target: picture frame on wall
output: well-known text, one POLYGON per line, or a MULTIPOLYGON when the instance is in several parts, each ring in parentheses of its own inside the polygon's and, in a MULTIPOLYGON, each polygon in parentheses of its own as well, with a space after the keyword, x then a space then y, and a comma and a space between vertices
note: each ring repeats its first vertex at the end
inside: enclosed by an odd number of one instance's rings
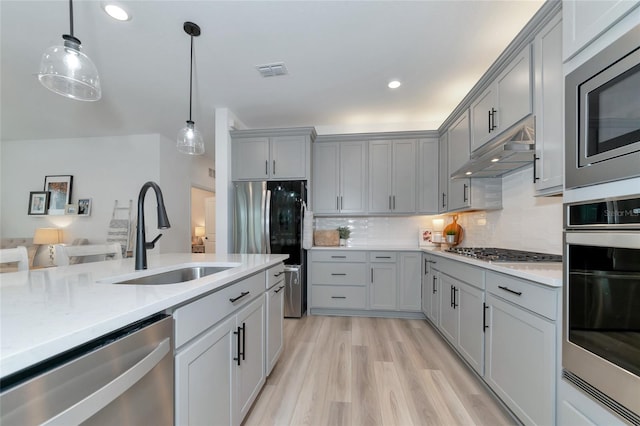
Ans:
POLYGON ((91 213, 91 207, 92 203, 91 198, 81 198, 83 199, 78 199, 77 210, 77 214, 81 216, 89 216, 91 213))
POLYGON ((78 213, 78 208, 77 204, 67 204, 65 207, 65 215, 77 215, 78 213))
POLYGON ((49 191, 30 191, 28 210, 28 215, 47 215, 47 208, 49 201, 49 191))
POLYGON ((419 247, 429 247, 434 246, 436 245, 433 240, 433 231, 430 229, 426 228, 422 228, 418 230, 420 231, 418 236, 419 240, 419 247))
POLYGON ((45 176, 44 190, 50 192, 48 207, 48 214, 53 215, 57 214, 61 215, 65 214, 66 205, 71 203, 72 186, 73 176, 69 175, 51 175, 49 176, 45 176))

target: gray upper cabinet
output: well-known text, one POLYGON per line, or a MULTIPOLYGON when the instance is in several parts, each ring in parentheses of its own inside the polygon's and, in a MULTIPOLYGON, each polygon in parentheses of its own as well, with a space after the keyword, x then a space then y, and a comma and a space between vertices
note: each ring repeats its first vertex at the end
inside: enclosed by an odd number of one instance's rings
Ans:
MULTIPOLYGON (((453 171, 457 170, 463 166, 469 159, 469 115, 466 110, 451 126, 448 130, 448 170, 453 171)), ((469 195, 470 179, 449 179, 448 190, 447 211, 461 210, 470 206, 470 197, 469 195)))
POLYGON ((367 141, 338 141, 334 142, 314 142, 313 151, 312 207, 315 214, 361 214, 366 213, 367 177, 367 141))
POLYGON ((574 56, 612 26, 619 20, 640 4, 638 0, 581 1, 583 0, 563 0, 562 12, 563 18, 563 60, 566 61, 574 56))
POLYGON ((448 189, 449 180, 448 163, 448 135, 445 131, 440 137, 438 142, 439 148, 439 152, 438 156, 439 160, 438 183, 438 213, 443 213, 447 211, 448 189))
POLYGON ((291 129, 241 130, 231 132, 232 142, 232 180, 274 180, 307 179, 310 173, 310 145, 315 137, 315 130, 311 128, 295 128, 291 129))
POLYGON ((532 90, 531 65, 531 48, 528 44, 471 104, 470 110, 471 114, 471 151, 473 152, 523 118, 532 113, 532 90))
POLYGON ((418 172, 418 183, 417 187, 418 193, 418 213, 422 213, 431 214, 438 213, 438 198, 439 189, 438 182, 439 176, 438 160, 439 156, 438 139, 435 137, 431 138, 421 139, 418 142, 418 159, 419 163, 418 172))
POLYGON ((369 213, 416 213, 416 140, 379 140, 371 141, 369 145, 369 213))
POLYGON ((562 17, 559 12, 536 36, 534 42, 535 107, 536 121, 535 125, 536 143, 536 152, 534 168, 534 179, 536 195, 553 195, 561 193, 563 189, 563 146, 564 142, 563 121, 563 103, 564 83, 562 61, 562 17))

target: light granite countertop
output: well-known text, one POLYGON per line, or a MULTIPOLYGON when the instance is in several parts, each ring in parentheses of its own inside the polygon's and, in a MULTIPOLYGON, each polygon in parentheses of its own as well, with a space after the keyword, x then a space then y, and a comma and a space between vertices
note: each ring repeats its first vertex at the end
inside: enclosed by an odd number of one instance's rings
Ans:
POLYGON ((133 258, 1 274, 0 279, 0 377, 6 376, 91 340, 150 316, 222 288, 249 275, 260 271, 285 260, 287 255, 232 254, 228 255, 200 254, 150 254, 148 260, 149 268, 145 271, 135 271, 133 258), (113 282, 170 270, 181 265, 201 265, 213 263, 222 266, 234 266, 228 270, 184 283, 164 285, 117 285, 113 282))
POLYGON ((366 245, 322 247, 313 246, 312 250, 339 250, 362 251, 420 251, 466 263, 476 266, 528 280, 552 287, 562 287, 563 279, 563 263, 559 262, 503 262, 485 261, 471 258, 453 253, 449 253, 436 246, 432 247, 425 247, 378 244, 366 245))

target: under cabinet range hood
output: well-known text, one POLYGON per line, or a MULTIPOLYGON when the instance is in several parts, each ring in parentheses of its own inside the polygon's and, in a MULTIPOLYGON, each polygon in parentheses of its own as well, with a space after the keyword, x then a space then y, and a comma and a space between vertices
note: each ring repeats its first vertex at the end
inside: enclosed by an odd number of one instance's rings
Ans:
POLYGON ((532 163, 535 156, 535 119, 533 115, 529 115, 508 129, 500 136, 472 153, 470 160, 459 169, 451 174, 451 179, 464 178, 490 178, 497 177, 532 163))

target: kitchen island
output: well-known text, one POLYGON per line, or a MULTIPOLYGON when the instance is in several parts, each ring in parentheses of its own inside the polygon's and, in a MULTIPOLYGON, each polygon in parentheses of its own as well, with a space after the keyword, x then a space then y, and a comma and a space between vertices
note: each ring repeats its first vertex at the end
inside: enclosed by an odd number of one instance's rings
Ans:
POLYGON ((147 271, 135 271, 132 258, 3 274, 0 279, 0 377, 5 377, 82 344, 157 313, 178 307, 202 296, 222 289, 237 281, 277 264, 286 259, 287 255, 261 255, 239 254, 222 255, 196 254, 161 254, 149 256, 147 271), (172 270, 182 265, 196 266, 211 263, 232 268, 209 276, 178 284, 154 285, 136 285, 112 284, 115 282, 172 270))

